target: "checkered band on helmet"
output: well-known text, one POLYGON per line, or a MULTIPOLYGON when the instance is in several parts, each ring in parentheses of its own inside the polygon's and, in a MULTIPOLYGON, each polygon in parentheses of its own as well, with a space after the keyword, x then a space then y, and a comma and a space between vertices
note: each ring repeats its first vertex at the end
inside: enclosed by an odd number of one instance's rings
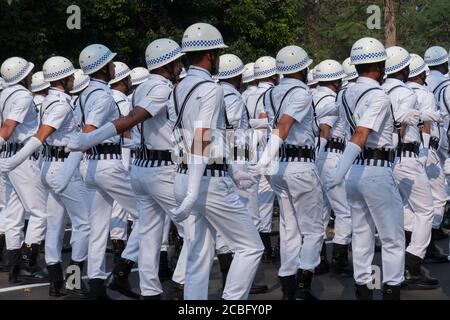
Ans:
POLYGON ((401 70, 405 67, 410 63, 411 59, 410 55, 408 54, 406 58, 399 63, 393 66, 387 67, 385 68, 385 72, 388 74, 396 72, 401 70))
POLYGON ((366 53, 354 55, 352 53, 351 58, 352 65, 353 64, 366 60, 368 60, 376 58, 386 58, 386 52, 384 51, 379 51, 381 52, 366 53))
POLYGON ((443 64, 448 61, 448 57, 447 55, 443 55, 443 56, 433 59, 427 59, 425 56, 425 63, 429 65, 438 65, 443 64))
POLYGON ((103 56, 102 56, 96 61, 86 66, 82 66, 83 72, 86 74, 100 66, 105 64, 106 61, 110 60, 111 56, 112 56, 112 52, 108 49, 103 56))
POLYGON ((262 71, 256 71, 255 69, 254 76, 257 77, 261 77, 266 75, 268 76, 272 74, 277 72, 277 68, 276 67, 262 71))
POLYGON ((347 74, 346 78, 351 79, 355 77, 358 77, 358 73, 355 71, 352 72, 348 74, 347 74))
POLYGON ((177 47, 177 48, 170 52, 162 56, 157 58, 149 59, 146 61, 148 66, 149 67, 151 67, 153 65, 159 64, 171 59, 172 58, 181 53, 181 47, 177 47))
POLYGON ((183 49, 187 48, 198 47, 202 48, 206 47, 212 47, 220 45, 224 45, 224 42, 222 38, 218 39, 212 40, 197 40, 187 41, 183 40, 182 43, 182 47, 183 49))
POLYGON ((237 76, 240 72, 244 70, 244 65, 242 65, 234 69, 227 71, 223 71, 218 73, 214 76, 215 78, 224 77, 231 77, 235 75, 237 76))
POLYGON ((127 68, 121 71, 116 73, 115 76, 116 79, 124 77, 128 74, 132 72, 131 71, 129 68, 127 68))
POLYGON ((137 78, 133 78, 133 85, 146 81, 148 79, 148 75, 145 76, 144 76, 137 78))
POLYGON ((75 72, 75 69, 72 64, 69 66, 61 70, 55 71, 57 72, 48 73, 44 72, 44 77, 45 81, 51 81, 56 78, 67 75, 68 77, 71 73, 72 75, 74 70, 75 72))
POLYGON ((5 82, 8 83, 15 83, 25 75, 29 69, 31 65, 30 62, 27 62, 21 70, 19 70, 19 72, 13 76, 9 78, 5 76, 3 77, 5 82))
POLYGON ((411 69, 410 72, 409 77, 413 77, 421 73, 426 70, 426 66, 427 65, 423 64, 418 67, 414 69, 411 69))
POLYGON ((281 74, 281 72, 286 73, 290 71, 291 71, 295 72, 296 70, 305 68, 306 66, 311 60, 307 55, 304 59, 293 65, 282 66, 278 64, 282 63, 279 61, 277 61, 277 69, 281 74))
POLYGON ((315 79, 320 81, 321 79, 325 79, 338 78, 338 77, 342 78, 346 76, 346 75, 342 70, 334 73, 323 74, 317 73, 314 74, 315 79))
POLYGON ((77 85, 73 87, 74 88, 70 91, 72 92, 76 92, 82 89, 89 83, 90 79, 89 77, 86 77, 84 80, 77 85))
POLYGON ((45 89, 50 87, 50 84, 48 82, 44 82, 42 83, 41 83, 37 85, 31 85, 31 91, 34 92, 38 92, 45 89))

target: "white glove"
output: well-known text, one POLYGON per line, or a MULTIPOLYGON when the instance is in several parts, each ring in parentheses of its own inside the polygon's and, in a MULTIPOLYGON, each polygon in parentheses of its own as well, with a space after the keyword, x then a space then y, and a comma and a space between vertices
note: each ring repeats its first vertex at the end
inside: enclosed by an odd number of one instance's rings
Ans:
POLYGON ((245 166, 236 164, 231 164, 229 167, 229 173, 232 179, 238 188, 244 190, 248 189, 252 186, 257 182, 253 175, 252 175, 245 171, 245 166))
POLYGON ((436 110, 428 110, 426 111, 421 111, 420 114, 420 119, 422 119, 424 121, 430 121, 439 122, 441 117, 440 111, 436 110))
POLYGON ((450 158, 447 158, 444 163, 444 171, 445 175, 450 175, 450 158))
POLYGON ((420 120, 420 113, 418 110, 414 109, 411 110, 407 112, 409 113, 406 114, 404 119, 403 122, 408 125, 413 126, 417 126, 420 120))
POLYGON ((399 141, 398 136, 398 134, 397 133, 393 133, 392 136, 392 141, 393 149, 397 149, 399 141))
POLYGON ((35 137, 31 137, 21 150, 18 151, 13 157, 2 159, 0 162, 0 172, 3 173, 9 172, 13 170, 27 159, 42 146, 42 142, 35 137))
POLYGON ((280 148, 283 144, 283 140, 279 136, 275 134, 271 134, 271 135, 266 147, 263 152, 257 164, 249 167, 249 171, 253 176, 262 175, 273 175, 277 168, 273 165, 275 165, 275 158, 279 153, 280 148))
POLYGON ((70 137, 67 145, 65 150, 76 151, 84 151, 98 144, 107 139, 117 135, 117 131, 114 125, 110 121, 108 123, 97 129, 88 133, 78 133, 74 134, 70 137))
POLYGON ((351 167, 353 163, 356 158, 361 152, 361 148, 357 145, 349 141, 339 162, 338 161, 337 167, 333 170, 326 173, 324 181, 325 186, 327 190, 329 190, 338 185, 342 183, 346 174, 351 167))
POLYGON ((319 158, 321 154, 325 148, 325 146, 327 143, 327 139, 326 139, 322 137, 320 137, 320 141, 319 148, 316 149, 316 159, 320 159, 319 158))
POLYGON ((249 122, 250 127, 256 129, 264 129, 269 127, 268 118, 264 118, 260 119, 250 119, 249 122))
POLYGON ((123 139, 122 148, 131 149, 135 149, 135 141, 133 139, 125 138, 123 139))
POLYGON ((188 178, 187 193, 180 206, 176 208, 170 210, 174 222, 180 223, 188 218, 198 197, 201 182, 206 166, 208 162, 208 158, 206 157, 195 155, 190 154, 189 157, 190 161, 188 163, 188 178))
POLYGON ((260 130, 252 130, 251 141, 251 149, 250 149, 252 157, 253 158, 249 160, 253 163, 257 163, 257 155, 258 145, 262 138, 263 137, 265 136, 264 132, 260 130))
POLYGON ((59 170, 59 175, 55 176, 52 182, 53 188, 56 193, 60 193, 64 191, 69 183, 71 179, 83 156, 83 152, 70 152, 70 153, 67 159, 65 159, 64 164, 60 171, 59 170))

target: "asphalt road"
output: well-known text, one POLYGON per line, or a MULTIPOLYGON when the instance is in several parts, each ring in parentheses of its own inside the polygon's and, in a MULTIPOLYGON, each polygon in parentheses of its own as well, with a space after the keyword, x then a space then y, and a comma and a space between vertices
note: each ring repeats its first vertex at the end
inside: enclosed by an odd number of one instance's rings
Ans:
MULTIPOLYGON (((339 278, 329 274, 320 276, 316 276, 313 281, 313 292, 322 300, 350 300, 354 299, 353 288, 353 280, 350 278, 339 278)), ((402 299, 409 300, 443 300, 450 299, 450 263, 438 264, 433 264, 424 264, 424 269, 433 276, 439 279, 441 287, 435 290, 419 291, 402 291, 402 299)), ((5 300, 30 299, 34 300, 63 299, 72 299, 75 297, 53 298, 48 296, 48 284, 43 283, 23 286, 11 286, 8 282, 8 277, 7 273, 0 273, 0 299, 5 300)), ((277 277, 278 263, 264 264, 264 269, 267 283, 269 287, 269 291, 264 294, 254 295, 250 295, 250 300, 279 300, 282 296, 277 277)), ((220 299, 221 295, 221 277, 217 261, 215 261, 210 279, 210 299, 220 299)), ((135 270, 129 277, 135 291, 139 293, 138 279, 138 275, 135 270)), ((439 241, 438 245, 444 253, 448 253, 448 239, 439 241)), ((114 299, 123 300, 129 299, 113 291, 108 290, 108 294, 114 299)), ((108 253, 107 258, 108 271, 112 269, 112 255, 108 253)), ((374 264, 381 265, 380 257, 380 253, 376 253, 374 260, 374 264)), ((69 262, 69 253, 64 254, 65 263, 69 262)), ((381 297, 379 290, 375 295, 376 300, 381 297)), ((162 285, 166 286, 167 282, 162 285)))

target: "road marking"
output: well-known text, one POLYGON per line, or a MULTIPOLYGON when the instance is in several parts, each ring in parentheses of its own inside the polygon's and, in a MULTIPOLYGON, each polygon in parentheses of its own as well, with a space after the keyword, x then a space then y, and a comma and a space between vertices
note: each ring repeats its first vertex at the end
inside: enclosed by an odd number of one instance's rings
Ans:
MULTIPOLYGON (((0 293, 3 293, 15 291, 30 289, 40 287, 48 286, 51 283, 35 283, 37 284, 32 284, 16 286, 9 287, 3 288, 0 289, 0 293)), ((135 268, 131 270, 131 272, 135 272, 138 271, 138 268, 135 268)), ((88 279, 88 277, 87 276, 83 276, 82 279, 88 279)), ((112 273, 108 273, 108 277, 110 274, 112 273)))

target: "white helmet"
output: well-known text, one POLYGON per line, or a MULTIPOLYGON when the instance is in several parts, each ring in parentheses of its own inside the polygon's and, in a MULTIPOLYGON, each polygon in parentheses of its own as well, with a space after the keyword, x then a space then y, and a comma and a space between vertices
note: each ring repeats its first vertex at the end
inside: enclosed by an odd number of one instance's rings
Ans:
POLYGON ((133 87, 134 86, 136 86, 144 82, 148 79, 150 75, 149 71, 145 68, 141 67, 137 67, 133 69, 132 69, 130 74, 133 87))
POLYGON ((227 79, 236 77, 244 73, 245 69, 244 65, 241 59, 237 56, 233 54, 225 54, 220 56, 220 60, 219 69, 217 74, 212 77, 215 79, 227 79))
POLYGON ((70 76, 75 72, 75 68, 69 59, 60 56, 56 56, 50 58, 46 60, 43 66, 44 81, 50 82, 60 80, 70 76))
POLYGON ((71 94, 75 94, 78 93, 83 90, 89 85, 90 81, 90 77, 87 75, 85 75, 81 69, 77 69, 74 74, 74 81, 73 88, 70 92, 71 94))
POLYGON ((0 77, 0 90, 3 90, 4 88, 4 82, 3 78, 0 77))
POLYGON ((446 62, 448 62, 449 56, 447 52, 443 47, 439 46, 433 46, 428 49, 427 49, 425 53, 424 58, 425 63, 429 66, 435 66, 443 64, 446 62))
POLYGON ((44 90, 50 87, 50 83, 45 81, 44 78, 44 73, 41 71, 34 73, 32 77, 32 83, 31 81, 30 91, 34 93, 44 90))
POLYGON ((29 73, 33 70, 34 64, 25 60, 25 59, 18 57, 11 57, 4 61, 0 68, 1 72, 1 76, 2 76, 6 85, 13 85, 18 83, 27 77, 29 73))
POLYGON ((188 27, 185 31, 183 35, 182 44, 182 52, 188 52, 199 51, 226 48, 229 46, 225 45, 221 34, 218 29, 211 25, 206 23, 197 23, 188 27))
POLYGON ((111 52, 111 50, 105 46, 100 44, 92 44, 83 49, 79 57, 79 63, 83 71, 87 76, 101 69, 109 63, 116 55, 116 53, 111 52))
POLYGON ((381 62, 387 59, 386 51, 384 45, 378 40, 374 38, 368 37, 364 37, 355 42, 352 47, 350 56, 352 65, 365 64, 381 62))
POLYGON ((109 81, 109 85, 111 85, 118 82, 127 77, 131 74, 131 70, 129 68, 125 63, 119 62, 114 62, 115 70, 115 78, 109 81))
POLYGON ((411 57, 410 68, 409 78, 412 78, 419 75, 424 72, 426 72, 427 67, 423 59, 419 55, 415 54, 410 54, 411 57))
POLYGON ((252 62, 253 63, 249 63, 244 66, 244 70, 242 79, 243 83, 247 83, 251 82, 255 80, 254 75, 254 63, 252 62))
POLYGON ((315 67, 315 71, 314 76, 316 80, 320 82, 327 81, 331 81, 340 80, 346 77, 346 74, 345 74, 341 64, 337 61, 329 59, 328 59, 321 62, 315 67))
POLYGON ((186 77, 187 76, 187 72, 185 68, 183 67, 180 73, 179 78, 182 79, 186 77))
POLYGON ((315 68, 314 68, 310 70, 309 71, 307 77, 307 85, 310 86, 314 85, 318 83, 318 81, 315 77, 315 68))
POLYGON ((393 46, 386 49, 387 58, 385 66, 385 74, 389 75, 397 72, 405 68, 409 65, 411 61, 411 57, 408 51, 401 47, 397 46, 393 46))
POLYGON ((174 41, 170 39, 164 38, 162 39, 158 39, 150 43, 147 47, 145 52, 145 56, 148 70, 153 70, 165 65, 179 58, 185 54, 181 52, 181 47, 174 41))
POLYGON ((276 60, 275 58, 268 56, 263 56, 256 60, 255 64, 254 65, 254 78, 257 79, 263 79, 274 75, 277 73, 276 60))
POLYGON ((343 61, 342 65, 343 69, 346 74, 346 77, 343 79, 348 81, 354 79, 358 77, 358 74, 356 69, 354 65, 351 64, 351 58, 349 57, 343 61))
POLYGON ((302 70, 308 67, 313 61, 309 57, 305 50, 298 46, 293 45, 291 46, 287 46, 281 49, 278 53, 276 57, 276 61, 277 71, 280 74, 289 74, 297 72, 302 70))

